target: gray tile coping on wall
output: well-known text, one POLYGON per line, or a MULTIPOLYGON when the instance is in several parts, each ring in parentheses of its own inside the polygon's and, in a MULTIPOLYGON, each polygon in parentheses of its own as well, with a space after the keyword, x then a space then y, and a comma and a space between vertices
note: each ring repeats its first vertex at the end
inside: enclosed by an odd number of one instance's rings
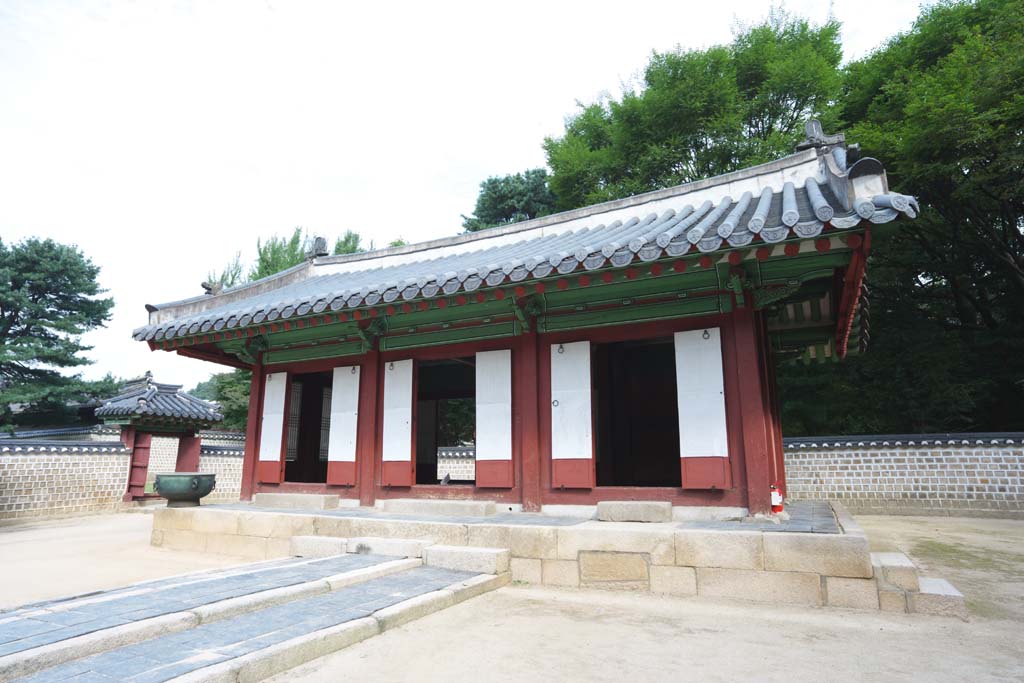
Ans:
POLYGON ((369 616, 376 611, 470 578, 473 574, 431 567, 420 567, 343 588, 332 593, 301 599, 131 645, 57 666, 18 680, 24 683, 55 683, 63 681, 81 683, 160 683, 202 668, 242 656, 309 633, 369 616))
POLYGON ((395 558, 370 555, 349 554, 311 561, 294 559, 271 563, 263 563, 254 568, 172 578, 108 592, 36 604, 0 613, 0 657, 135 621, 187 610, 210 603, 277 588, 313 581, 337 574, 378 564, 395 558))

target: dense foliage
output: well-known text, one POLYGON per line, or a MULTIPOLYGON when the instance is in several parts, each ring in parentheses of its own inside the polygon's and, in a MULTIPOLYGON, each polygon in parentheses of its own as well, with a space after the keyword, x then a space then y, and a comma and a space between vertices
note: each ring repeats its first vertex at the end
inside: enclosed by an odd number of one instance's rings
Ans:
POLYGON ((102 291, 97 282, 99 269, 74 246, 63 245, 50 240, 28 239, 10 246, 0 241, 0 424, 16 422, 59 422, 74 419, 71 405, 84 403, 117 389, 117 381, 110 377, 98 382, 86 382, 78 375, 63 374, 61 370, 83 366, 92 362, 80 354, 92 348, 81 343, 81 335, 102 325, 109 319, 114 300, 101 297, 102 291))
POLYGON ((474 232, 485 228, 532 219, 552 213, 555 209, 555 198, 548 186, 548 175, 546 169, 540 168, 501 177, 491 177, 481 183, 473 217, 463 216, 463 226, 467 232, 474 232))
POLYGON ((903 224, 875 248, 869 273, 874 334, 868 354, 835 367, 783 368, 780 379, 786 431, 793 433, 909 432, 1024 429, 1024 235, 1024 4, 1018 0, 981 0, 977 2, 944 3, 924 11, 910 32, 895 38, 871 56, 847 66, 839 113, 850 138, 885 163, 892 188, 921 199, 922 216, 903 224))
POLYGON ((201 399, 218 402, 225 420, 217 426, 221 429, 244 431, 246 427, 251 378, 251 372, 237 369, 233 371, 214 374, 207 380, 198 384, 190 393, 201 399))
POLYGON ((802 123, 812 115, 830 123, 831 107, 841 88, 839 26, 834 22, 818 27, 780 12, 773 12, 766 21, 738 32, 731 44, 705 49, 654 53, 643 73, 641 87, 626 90, 619 100, 609 98, 585 107, 567 120, 564 135, 545 139, 544 146, 552 173, 549 182, 560 211, 709 177, 788 154, 802 134, 802 123))
MULTIPOLYGON (((724 173, 791 153, 805 119, 815 115, 828 131, 840 130, 885 164, 892 189, 920 198, 922 215, 888 232, 878 229, 869 270, 872 339, 868 353, 834 365, 781 365, 778 370, 784 432, 791 435, 974 430, 1024 430, 1024 110, 1024 2, 1018 0, 944 2, 923 11, 910 31, 895 37, 869 56, 842 67, 839 25, 814 26, 802 19, 774 11, 764 22, 739 29, 730 44, 699 50, 677 50, 652 56, 637 87, 585 107, 567 119, 564 134, 544 140, 550 172, 547 187, 555 196, 555 210, 566 210, 724 173)), ((485 181, 479 201, 497 194, 485 181)))

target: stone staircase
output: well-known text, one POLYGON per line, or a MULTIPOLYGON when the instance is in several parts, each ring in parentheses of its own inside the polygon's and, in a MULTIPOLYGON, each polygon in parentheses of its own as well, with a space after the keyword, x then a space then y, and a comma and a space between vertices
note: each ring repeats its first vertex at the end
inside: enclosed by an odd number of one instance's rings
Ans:
POLYGON ((871 560, 878 593, 878 608, 883 611, 916 613, 957 617, 967 621, 968 615, 964 596, 946 580, 940 578, 920 577, 917 568, 905 554, 896 552, 871 553, 871 560))
POLYGON ((53 683, 60 681, 130 681, 134 683, 235 683, 257 681, 509 583, 507 550, 433 546, 426 553, 415 547, 417 555, 368 553, 370 547, 397 552, 379 539, 356 539, 351 553, 327 554, 349 545, 346 539, 296 537, 291 541, 302 558, 268 562, 233 569, 199 573, 133 585, 127 588, 42 603, 0 613, 0 682, 53 683))

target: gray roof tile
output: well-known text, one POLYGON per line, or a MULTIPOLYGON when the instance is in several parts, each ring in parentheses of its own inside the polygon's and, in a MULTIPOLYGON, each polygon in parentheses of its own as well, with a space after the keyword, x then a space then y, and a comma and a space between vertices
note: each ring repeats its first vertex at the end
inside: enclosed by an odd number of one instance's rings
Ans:
POLYGON ((221 422, 223 418, 218 405, 201 399, 181 391, 181 385, 160 384, 153 381, 151 374, 147 373, 145 377, 128 384, 120 394, 105 401, 95 412, 98 418, 143 417, 171 418, 183 421, 192 421, 204 423, 221 422))
MULTIPOLYGON (((788 239, 817 237, 827 225, 840 231, 852 228, 864 220, 883 224, 902 214, 914 218, 918 209, 915 198, 884 191, 869 197, 858 197, 834 155, 817 156, 821 171, 807 172, 808 157, 801 157, 805 177, 795 177, 792 169, 788 181, 731 197, 729 187, 736 174, 700 182, 698 201, 689 200, 683 185, 677 197, 654 213, 641 202, 633 216, 610 220, 598 210, 585 224, 571 214, 562 220, 548 218, 543 230, 524 230, 522 240, 494 240, 487 237, 513 234, 516 225, 490 235, 487 230, 461 242, 454 253, 437 253, 448 244, 415 252, 420 258, 400 262, 365 254, 365 268, 312 276, 274 288, 248 285, 253 295, 227 297, 224 304, 202 302, 202 310, 141 327, 133 332, 136 340, 155 341, 285 319, 298 315, 366 306, 473 291, 481 287, 570 273, 578 268, 592 270, 681 256, 692 250, 702 253, 747 246, 757 242, 772 244, 788 239), (840 199, 833 191, 837 179, 847 196, 840 199), (709 199, 708 190, 722 190, 709 199), (392 265, 374 266, 379 260, 392 265)), ((786 168, 787 159, 764 166, 774 173, 786 168)), ((154 307, 157 311, 196 300, 154 307)), ((754 168, 743 180, 758 177, 754 168)), ((883 170, 879 187, 885 187, 883 170)))

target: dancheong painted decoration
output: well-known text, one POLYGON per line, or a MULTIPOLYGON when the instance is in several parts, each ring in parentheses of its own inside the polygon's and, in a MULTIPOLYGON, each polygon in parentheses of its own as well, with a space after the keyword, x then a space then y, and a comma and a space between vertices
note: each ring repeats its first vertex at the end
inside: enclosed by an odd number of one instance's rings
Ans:
POLYGON ((611 499, 666 500, 676 505, 736 506, 767 513, 772 485, 786 491, 773 367, 776 357, 825 363, 865 349, 864 281, 874 230, 919 211, 914 198, 889 191, 883 165, 810 122, 807 139, 792 156, 713 178, 471 234, 353 255, 329 256, 318 248, 300 265, 268 278, 226 290, 148 307, 149 322, 133 334, 152 348, 253 371, 243 491, 328 491, 369 504, 386 497, 488 498, 533 511, 545 505, 588 505, 611 499))

